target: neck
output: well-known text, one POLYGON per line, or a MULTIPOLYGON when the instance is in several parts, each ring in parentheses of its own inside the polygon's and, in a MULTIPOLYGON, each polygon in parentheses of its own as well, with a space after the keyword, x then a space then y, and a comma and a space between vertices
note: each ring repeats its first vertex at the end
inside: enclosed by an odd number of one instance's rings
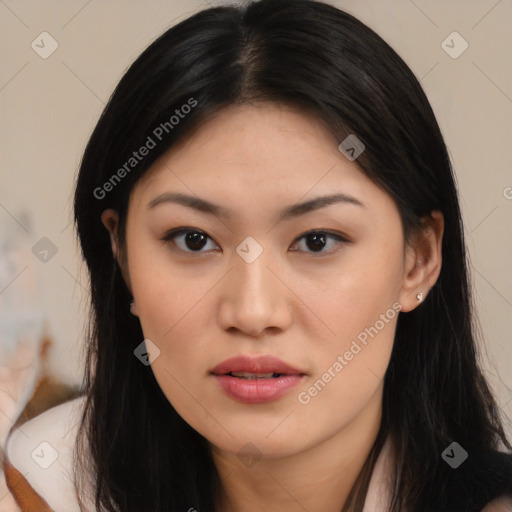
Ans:
POLYGON ((216 504, 216 512, 259 512, 263 510, 275 510, 319 512, 339 512, 343 509, 352 488, 362 469, 378 435, 382 416, 382 388, 381 386, 359 415, 349 424, 322 442, 304 451, 284 457, 275 458, 263 457, 254 464, 249 466, 243 465, 236 454, 224 452, 212 445, 212 454, 220 479, 221 487, 217 489, 216 504))

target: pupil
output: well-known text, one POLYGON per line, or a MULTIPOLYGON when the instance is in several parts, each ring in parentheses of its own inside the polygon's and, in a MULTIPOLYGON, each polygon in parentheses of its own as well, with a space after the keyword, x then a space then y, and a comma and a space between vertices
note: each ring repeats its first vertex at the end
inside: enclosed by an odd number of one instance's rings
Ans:
POLYGON ((204 238, 205 238, 203 234, 196 232, 189 232, 186 236, 186 240, 187 246, 191 249, 201 249, 204 245, 204 238))
POLYGON ((312 245, 308 244, 308 248, 315 250, 319 250, 322 249, 325 243, 325 233, 321 233, 319 234, 313 234, 308 237, 308 242, 314 240, 312 245), (321 240, 320 244, 318 241, 321 240))

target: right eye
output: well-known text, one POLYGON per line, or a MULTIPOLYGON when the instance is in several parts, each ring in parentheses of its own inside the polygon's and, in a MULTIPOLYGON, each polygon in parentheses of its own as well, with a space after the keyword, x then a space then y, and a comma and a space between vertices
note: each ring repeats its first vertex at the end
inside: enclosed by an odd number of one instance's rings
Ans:
POLYGON ((212 240, 207 234, 202 231, 195 228, 187 227, 181 227, 169 231, 161 240, 166 243, 172 243, 175 247, 176 245, 180 251, 191 253, 195 253, 208 252, 200 250, 206 245, 207 238, 208 239, 212 240))

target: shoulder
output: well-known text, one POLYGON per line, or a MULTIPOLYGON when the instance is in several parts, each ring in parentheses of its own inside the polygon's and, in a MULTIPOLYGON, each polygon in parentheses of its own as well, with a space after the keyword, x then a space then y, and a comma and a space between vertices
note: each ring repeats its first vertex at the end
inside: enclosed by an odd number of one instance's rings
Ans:
MULTIPOLYGON (((23 424, 11 432, 4 446, 4 464, 9 489, 20 504, 30 496, 32 500, 40 501, 49 508, 43 510, 58 512, 80 512, 75 493, 75 487, 73 481, 73 453, 77 432, 86 398, 82 396, 52 408, 23 424)), ((42 509, 31 508, 27 502, 26 511, 42 509)))
POLYGON ((482 512, 512 512, 512 453, 488 447, 473 447, 467 449, 469 455, 466 461, 454 470, 447 465, 441 464, 440 471, 442 490, 439 500, 439 504, 450 510, 478 510, 482 512))
POLYGON ((512 497, 502 497, 502 498, 494 500, 486 505, 481 512, 512 512, 512 497))
POLYGON ((476 495, 483 496, 492 496, 494 499, 487 498, 485 507, 483 507, 482 512, 512 512, 512 457, 511 453, 497 450, 485 450, 481 456, 476 458, 476 462, 478 466, 477 480, 473 480, 476 495))

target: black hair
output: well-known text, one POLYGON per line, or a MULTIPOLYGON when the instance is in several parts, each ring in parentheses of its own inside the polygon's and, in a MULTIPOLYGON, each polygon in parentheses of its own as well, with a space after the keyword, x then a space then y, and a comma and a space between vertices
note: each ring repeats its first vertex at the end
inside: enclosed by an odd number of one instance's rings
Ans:
POLYGON ((74 205, 76 226, 91 285, 91 316, 84 383, 86 402, 76 449, 77 467, 90 459, 97 510, 130 512, 213 511, 220 482, 206 439, 185 422, 166 399, 151 370, 134 358, 133 351, 144 338, 139 321, 128 312, 131 297, 120 270, 121 264, 113 257, 109 236, 99 217, 107 207, 119 212, 119 239, 122 247, 130 191, 160 155, 192 133, 201 123, 229 105, 257 102, 275 102, 299 107, 320 119, 340 142, 353 133, 366 148, 356 161, 362 171, 395 200, 408 237, 433 210, 441 210, 445 223, 440 276, 423 304, 398 318, 393 349, 384 382, 382 421, 377 439, 344 507, 344 511, 361 511, 374 463, 387 435, 392 439, 396 453, 395 483, 390 511, 478 511, 494 497, 512 493, 512 455, 499 451, 500 443, 510 450, 495 400, 479 366, 461 216, 455 181, 447 149, 430 104, 413 72, 385 41, 355 17, 330 5, 314 0, 262 0, 242 6, 222 6, 205 9, 176 24, 155 40, 126 71, 108 102, 86 146, 77 180, 74 205), (454 471, 440 455, 454 440, 470 454, 466 462, 454 471), (144 145, 152 147, 144 158, 136 158, 133 152, 144 145))

